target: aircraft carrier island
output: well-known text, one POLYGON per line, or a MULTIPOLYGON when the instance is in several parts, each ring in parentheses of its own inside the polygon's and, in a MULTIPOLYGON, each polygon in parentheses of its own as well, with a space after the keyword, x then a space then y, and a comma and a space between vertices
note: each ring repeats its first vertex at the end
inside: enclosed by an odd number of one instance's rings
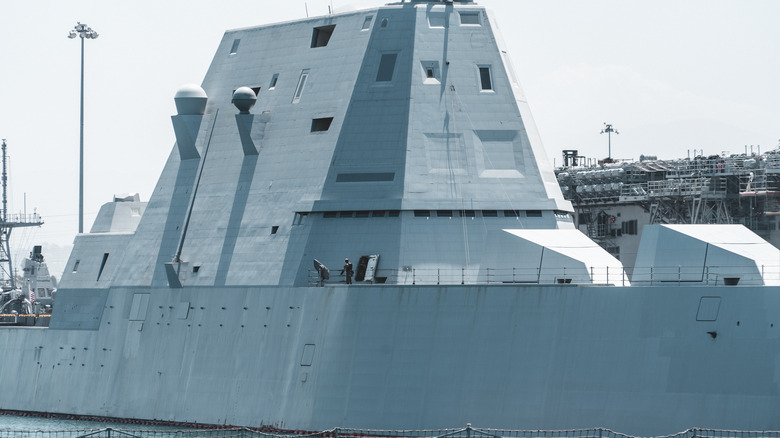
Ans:
POLYGON ((603 427, 633 435, 671 434, 693 427, 735 430, 780 430, 780 252, 741 225, 647 225, 630 276, 618 260, 574 227, 572 204, 563 197, 491 12, 470 1, 410 1, 372 9, 226 32, 202 84, 172 90, 178 111, 171 118, 176 141, 150 200, 123 197, 103 206, 89 233, 78 234, 58 290, 49 327, 1 327, 0 409, 312 431, 343 427, 370 429, 431 429, 471 425, 501 429, 573 429, 603 427))

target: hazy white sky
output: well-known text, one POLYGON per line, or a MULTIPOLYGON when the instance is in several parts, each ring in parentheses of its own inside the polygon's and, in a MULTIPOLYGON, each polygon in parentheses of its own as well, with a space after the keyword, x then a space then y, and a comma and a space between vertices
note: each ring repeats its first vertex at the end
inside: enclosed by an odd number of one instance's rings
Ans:
MULTIPOLYGON (((327 14, 330 0, 133 0, 28 0, 0 2, 0 138, 7 138, 11 158, 9 212, 22 212, 26 192, 28 213, 36 206, 46 223, 42 229, 15 232, 15 254, 26 255, 33 244, 69 245, 77 232, 78 201, 79 87, 79 41, 65 37, 78 20, 88 24, 101 34, 97 40, 86 40, 85 179, 85 229, 89 229, 100 205, 111 200, 114 193, 138 193, 147 201, 175 140, 169 116, 175 113, 173 95, 182 83, 201 83, 224 30, 303 18, 306 4, 311 16, 327 14)), ((706 154, 744 151, 745 145, 761 145, 762 151, 777 147, 780 136, 780 0, 483 0, 479 3, 494 10, 548 153, 559 164, 561 149, 578 149, 588 157, 607 156, 607 139, 599 133, 603 122, 611 122, 622 133, 613 139, 613 157, 637 159, 641 153, 670 158, 686 156, 689 149, 703 149, 706 154)), ((331 0, 336 12, 383 5, 382 0, 331 0)), ((55 273, 63 261, 51 259, 55 273)))

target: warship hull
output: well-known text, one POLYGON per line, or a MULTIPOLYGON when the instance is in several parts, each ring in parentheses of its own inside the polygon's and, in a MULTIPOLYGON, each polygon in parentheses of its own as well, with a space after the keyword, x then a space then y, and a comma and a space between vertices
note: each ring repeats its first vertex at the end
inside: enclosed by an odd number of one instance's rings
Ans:
POLYGON ((79 234, 61 280, 49 328, 16 327, 0 329, 1 409, 312 431, 341 427, 408 430, 466 426, 535 430, 603 427, 635 435, 668 434, 691 428, 780 430, 780 280, 768 270, 780 260, 780 251, 741 227, 723 224, 720 228, 645 226, 637 260, 650 270, 634 269, 629 280, 620 262, 574 228, 572 204, 563 197, 491 13, 469 1, 413 1, 373 9, 226 32, 202 85, 183 86, 176 94, 177 113, 172 119, 176 142, 148 204, 137 196, 119 197, 102 207, 89 233, 79 234), (346 256, 356 262, 356 285, 337 273, 346 256))
POLYGON ((637 435, 669 434, 692 427, 772 430, 780 428, 778 388, 780 339, 780 298, 775 287, 691 287, 481 286, 252 287, 206 288, 115 288, 61 294, 50 329, 4 328, 0 348, 15 360, 0 361, 0 374, 15 377, 5 381, 0 408, 143 419, 251 426, 269 425, 283 429, 324 430, 337 426, 379 429, 427 429, 472 424, 499 428, 554 429, 602 427, 637 435), (718 297, 719 308, 714 312, 703 307, 703 297, 718 297))

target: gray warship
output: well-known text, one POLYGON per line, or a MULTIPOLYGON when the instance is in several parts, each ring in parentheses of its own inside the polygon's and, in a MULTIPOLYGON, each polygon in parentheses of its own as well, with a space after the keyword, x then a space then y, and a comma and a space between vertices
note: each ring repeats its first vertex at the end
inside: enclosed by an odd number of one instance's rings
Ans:
POLYGON ((618 260, 574 227, 572 204, 563 197, 491 12, 470 1, 409 1, 372 9, 226 32, 202 84, 184 86, 174 94, 178 113, 171 118, 177 140, 148 203, 135 196, 119 197, 102 207, 89 233, 79 234, 60 282, 49 327, 4 327, 0 332, 1 409, 9 410, 315 431, 341 427, 369 429, 431 429, 466 425, 511 429, 566 429, 604 427, 635 435, 669 434, 692 427, 749 430, 780 430, 780 252, 740 225, 647 225, 631 276, 618 260), (345 258, 354 261, 354 282, 341 273, 345 258))

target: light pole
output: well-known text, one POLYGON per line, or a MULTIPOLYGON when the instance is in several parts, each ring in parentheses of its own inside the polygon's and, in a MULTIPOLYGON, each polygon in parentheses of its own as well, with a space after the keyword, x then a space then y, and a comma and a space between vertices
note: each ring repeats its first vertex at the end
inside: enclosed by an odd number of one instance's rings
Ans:
POLYGON ((80 146, 79 169, 79 234, 83 233, 83 184, 84 150, 83 146, 84 132, 84 39, 94 39, 98 37, 98 33, 93 30, 88 26, 79 22, 69 34, 67 38, 72 39, 79 37, 81 40, 81 89, 80 100, 80 146))
POLYGON ((608 159, 611 163, 611 133, 619 134, 619 131, 613 128, 612 124, 608 124, 604 122, 605 127, 601 132, 601 134, 606 133, 608 134, 608 159))

